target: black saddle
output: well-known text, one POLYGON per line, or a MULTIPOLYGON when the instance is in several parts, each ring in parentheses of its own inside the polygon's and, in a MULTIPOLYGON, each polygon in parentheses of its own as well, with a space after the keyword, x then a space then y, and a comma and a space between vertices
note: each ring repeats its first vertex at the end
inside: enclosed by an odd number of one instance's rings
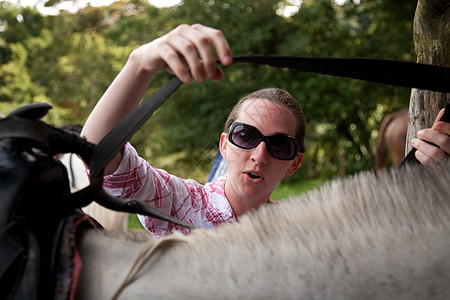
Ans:
MULTIPOLYGON (((40 120, 52 107, 44 103, 35 103, 14 110, 5 118, 0 120, 0 293, 0 299, 53 299, 58 275, 57 270, 61 252, 63 231, 76 216, 83 216, 81 208, 95 201, 110 209, 159 217, 183 226, 193 227, 163 214, 142 202, 131 200, 118 200, 106 194, 102 188, 102 170, 94 172, 99 176, 91 179, 91 185, 80 191, 71 194, 68 174, 65 166, 54 156, 61 153, 77 153, 89 165, 92 156, 101 157, 100 154, 94 152, 95 146, 72 132, 63 130, 47 124, 40 120)), ((93 227, 102 227, 94 220, 90 220, 93 227)))
POLYGON ((68 215, 74 212, 72 207, 67 206, 62 196, 71 194, 66 168, 52 156, 58 153, 71 152, 66 147, 92 151, 94 146, 82 141, 73 134, 57 129, 38 120, 44 116, 51 107, 46 104, 34 104, 16 110, 0 121, 0 230, 0 299, 48 299, 52 298, 55 261, 61 233, 68 215))

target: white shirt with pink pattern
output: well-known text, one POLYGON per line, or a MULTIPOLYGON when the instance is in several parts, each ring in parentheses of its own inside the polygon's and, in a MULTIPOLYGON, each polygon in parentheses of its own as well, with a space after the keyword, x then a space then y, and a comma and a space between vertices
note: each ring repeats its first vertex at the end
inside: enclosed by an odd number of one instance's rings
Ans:
MULTIPOLYGON (((163 170, 154 168, 149 163, 139 156, 133 147, 128 142, 124 148, 122 160, 114 173, 105 177, 103 186, 106 192, 117 198, 142 200, 152 205, 156 208, 176 218, 187 222, 197 227, 213 229, 224 222, 236 222, 236 217, 225 195, 224 189, 227 174, 210 183, 203 185, 193 180, 185 180, 170 174, 163 170)), ((138 215, 139 219, 144 227, 155 237, 159 238, 174 230, 180 231, 184 234, 189 234, 189 229, 184 228, 165 221, 138 215)))

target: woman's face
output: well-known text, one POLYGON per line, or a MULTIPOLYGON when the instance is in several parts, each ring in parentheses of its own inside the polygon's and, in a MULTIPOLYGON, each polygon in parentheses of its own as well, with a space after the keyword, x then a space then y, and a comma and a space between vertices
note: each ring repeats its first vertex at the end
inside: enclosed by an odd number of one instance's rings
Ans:
MULTIPOLYGON (((277 184, 285 175, 290 175, 294 173, 300 165, 303 158, 303 153, 299 153, 294 159, 289 161, 276 159, 267 151, 265 142, 262 142, 254 148, 250 149, 242 149, 230 143, 227 138, 228 133, 223 133, 221 137, 220 146, 222 154, 227 161, 228 175, 225 191, 230 202, 235 200, 244 201, 253 208, 257 208, 262 204, 268 201, 270 195, 277 184)), ((241 122, 252 126, 258 129, 264 136, 268 136, 280 133, 294 137, 296 132, 296 120, 293 114, 284 106, 279 104, 275 104, 263 99, 252 99, 244 102, 239 112, 236 122, 241 122)))

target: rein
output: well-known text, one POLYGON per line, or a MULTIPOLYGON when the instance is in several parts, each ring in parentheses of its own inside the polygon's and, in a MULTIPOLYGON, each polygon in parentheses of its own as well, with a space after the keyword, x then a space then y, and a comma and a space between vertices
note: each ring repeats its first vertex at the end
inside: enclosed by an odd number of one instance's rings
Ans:
POLYGON ((177 237, 168 237, 168 238, 156 240, 152 239, 146 242, 140 251, 127 275, 119 287, 111 298, 111 300, 116 300, 127 286, 131 284, 138 278, 138 274, 142 269, 147 262, 151 259, 156 252, 160 250, 165 249, 170 246, 177 243, 185 242, 187 240, 177 237))

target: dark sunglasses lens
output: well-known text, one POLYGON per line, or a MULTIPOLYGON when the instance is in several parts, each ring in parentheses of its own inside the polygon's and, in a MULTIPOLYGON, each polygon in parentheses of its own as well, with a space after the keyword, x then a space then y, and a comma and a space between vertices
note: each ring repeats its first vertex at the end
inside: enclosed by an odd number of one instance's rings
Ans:
POLYGON ((297 142, 293 139, 287 136, 281 134, 269 136, 264 138, 259 131, 251 126, 245 124, 239 123, 235 123, 232 128, 229 137, 230 142, 239 147, 245 149, 251 149, 256 147, 264 139, 266 143, 266 147, 268 152, 274 157, 281 160, 290 160, 294 158, 298 151, 298 147, 297 142))
POLYGON ((259 136, 251 127, 247 126, 244 124, 239 124, 234 127, 234 128, 231 134, 231 138, 233 143, 237 146, 246 149, 250 149, 255 147, 259 144, 261 140, 259 136))
POLYGON ((288 137, 281 135, 276 135, 268 138, 267 148, 270 154, 279 159, 285 160, 289 160, 294 158, 298 147, 296 145, 294 141, 288 137))

